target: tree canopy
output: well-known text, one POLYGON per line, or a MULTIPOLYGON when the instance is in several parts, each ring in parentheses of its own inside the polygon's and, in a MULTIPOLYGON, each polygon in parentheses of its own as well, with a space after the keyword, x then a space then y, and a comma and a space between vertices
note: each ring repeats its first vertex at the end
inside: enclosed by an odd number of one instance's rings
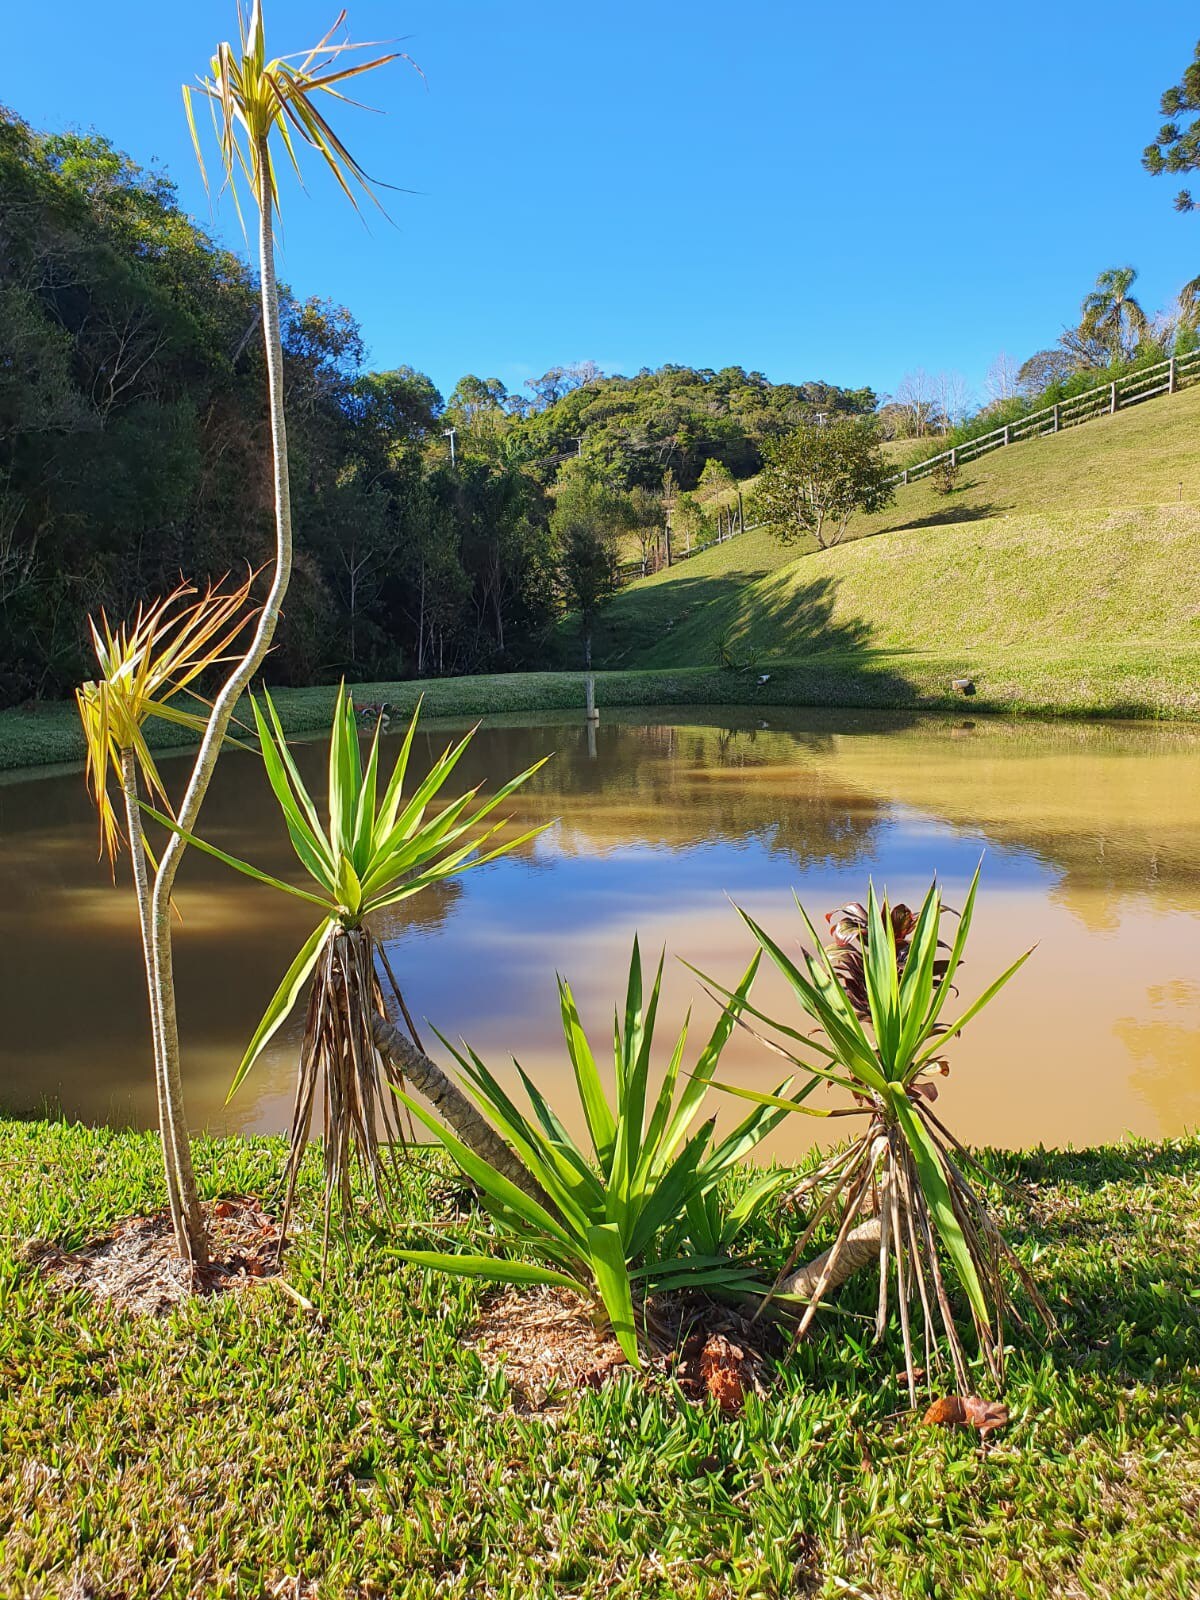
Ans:
POLYGON ((770 449, 768 461, 758 481, 755 498, 756 515, 773 524, 785 541, 811 534, 820 549, 840 543, 855 512, 879 510, 892 500, 891 470, 883 457, 872 422, 843 416, 824 424, 802 422, 791 434, 770 449))

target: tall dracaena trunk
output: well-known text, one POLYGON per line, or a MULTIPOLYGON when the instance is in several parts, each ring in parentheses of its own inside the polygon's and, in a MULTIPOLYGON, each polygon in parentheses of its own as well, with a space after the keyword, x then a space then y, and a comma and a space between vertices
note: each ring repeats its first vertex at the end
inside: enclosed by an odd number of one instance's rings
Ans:
POLYGON ((131 748, 121 750, 121 777, 144 964, 146 971, 152 1042, 156 1069, 157 1108, 163 1139, 168 1191, 172 1191, 173 1163, 167 1147, 166 1128, 166 1109, 160 1076, 157 1071, 160 1032, 156 991, 151 978, 153 967, 152 902, 138 784, 138 768, 135 754, 131 748))
MULTIPOLYGON (((292 532, 283 384, 283 364, 274 258, 272 205, 268 187, 269 157, 265 138, 259 142, 259 239, 262 317, 268 381, 274 476, 276 556, 272 581, 249 648, 225 682, 215 700, 177 817, 179 828, 194 833, 225 734, 238 701, 263 662, 275 632, 292 567, 292 532)), ((180 1255, 199 1266, 207 1260, 207 1243, 197 1192, 183 1097, 174 981, 171 918, 171 893, 185 845, 179 833, 172 833, 161 857, 152 890, 150 914, 152 953, 152 1015, 157 1021, 155 1056, 171 1214, 180 1255)))

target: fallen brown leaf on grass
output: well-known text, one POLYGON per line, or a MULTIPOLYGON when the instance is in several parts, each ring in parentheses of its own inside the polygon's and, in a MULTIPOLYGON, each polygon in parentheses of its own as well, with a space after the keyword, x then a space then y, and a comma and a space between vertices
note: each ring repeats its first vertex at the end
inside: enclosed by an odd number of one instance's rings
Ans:
POLYGON ((742 1349, 720 1334, 712 1334, 708 1338, 700 1355, 700 1372, 709 1394, 717 1403, 723 1414, 739 1413, 744 1406, 747 1386, 744 1371, 746 1356, 742 1349))
POLYGON ((982 1439, 992 1432, 1007 1425, 1009 1418, 1008 1408, 1003 1403, 987 1401, 978 1396, 970 1395, 965 1397, 953 1396, 939 1398, 928 1408, 922 1420, 926 1425, 959 1426, 970 1427, 978 1430, 982 1439))

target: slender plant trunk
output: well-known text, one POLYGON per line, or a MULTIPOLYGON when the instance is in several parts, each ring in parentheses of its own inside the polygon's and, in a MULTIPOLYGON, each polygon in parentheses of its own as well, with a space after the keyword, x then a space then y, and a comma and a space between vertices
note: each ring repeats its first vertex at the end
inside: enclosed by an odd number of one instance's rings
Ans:
POLYGON ((523 1191, 553 1211, 553 1205, 521 1161, 443 1069, 386 1019, 376 1014, 371 1021, 372 1036, 377 1049, 391 1062, 409 1084, 429 1102, 463 1142, 523 1191))
MULTIPOLYGON (((261 297, 272 439, 276 536, 276 555, 274 575, 248 650, 226 680, 213 705, 177 817, 179 827, 193 833, 227 729, 237 703, 262 664, 275 632, 292 567, 292 532, 283 384, 283 366, 273 242, 273 218, 269 196, 259 196, 261 297)), ((153 952, 153 988, 158 1027, 156 1058, 165 1152, 174 1169, 172 1216, 178 1249, 184 1258, 203 1265, 208 1251, 198 1198, 183 1096, 173 968, 171 895, 185 845, 180 835, 172 833, 160 859, 151 897, 150 929, 153 952)), ((269 171, 269 156, 265 139, 259 143, 260 172, 269 171)))
POLYGON ((121 751, 121 776, 146 979, 156 1083, 157 1109, 162 1140, 166 1186, 173 1220, 180 1207, 175 1158, 169 1143, 169 1120, 163 1081, 158 1069, 161 1032, 153 973, 154 968, 151 887, 148 873, 138 787, 136 757, 131 748, 121 751))
MULTIPOLYGON (((857 1272, 879 1261, 881 1223, 878 1217, 873 1217, 853 1228, 846 1238, 840 1257, 826 1287, 826 1293, 832 1293, 857 1272)), ((780 1292, 789 1295, 809 1297, 816 1291, 832 1252, 831 1248, 794 1270, 779 1286, 780 1292)))

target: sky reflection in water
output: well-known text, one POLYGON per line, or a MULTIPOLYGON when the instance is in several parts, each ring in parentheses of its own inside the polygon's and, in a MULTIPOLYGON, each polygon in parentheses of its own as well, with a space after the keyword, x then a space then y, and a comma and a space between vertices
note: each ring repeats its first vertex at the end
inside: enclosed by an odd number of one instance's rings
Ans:
MULTIPOLYGON (((413 1012, 451 1036, 462 1034, 494 1066, 513 1052, 558 1102, 573 1094, 559 1036, 553 972, 569 976, 601 1053, 636 928, 647 957, 667 946, 662 1045, 692 1005, 697 1047, 712 1025, 713 1009, 678 956, 732 983, 751 953, 730 897, 793 946, 800 935, 792 888, 814 916, 863 893, 870 873, 900 898, 917 899, 936 870, 953 905, 985 852, 984 883, 962 986, 964 1002, 1030 943, 1039 948, 1018 978, 954 1048, 943 1108, 964 1138, 1006 1145, 1089 1143, 1131 1132, 1164 1135, 1200 1124, 1200 738, 1194 729, 952 723, 855 712, 772 711, 767 728, 749 711, 606 715, 592 754, 578 717, 486 725, 459 770, 465 784, 500 779, 551 750, 555 756, 514 809, 513 826, 558 819, 530 849, 393 911, 381 929, 413 1012)), ((153 1123, 147 1032, 132 899, 95 860, 95 830, 77 773, 0 785, 0 927, 4 941, 0 1108, 27 1111, 50 1102, 88 1120, 153 1123)), ((311 923, 304 907, 249 883, 193 852, 181 877, 178 964, 189 1110, 194 1123, 218 1130, 275 1131, 285 1124, 299 1025, 282 1035, 229 1109, 223 1099, 234 1066, 266 999, 311 923)), ((295 875, 272 802, 252 757, 227 754, 204 814, 205 837, 279 875, 295 875)), ((739 1033, 725 1056, 724 1076, 765 1088, 781 1076, 774 1061, 739 1033)), ((797 1117, 774 1140, 778 1153, 796 1152, 829 1127, 797 1117)), ((781 983, 764 974, 759 1003, 782 1014, 791 1004, 781 983)), ((309 781, 321 788, 322 750, 310 745, 300 753, 309 781)), ((424 761, 445 742, 447 729, 431 725, 420 741, 424 761)))

